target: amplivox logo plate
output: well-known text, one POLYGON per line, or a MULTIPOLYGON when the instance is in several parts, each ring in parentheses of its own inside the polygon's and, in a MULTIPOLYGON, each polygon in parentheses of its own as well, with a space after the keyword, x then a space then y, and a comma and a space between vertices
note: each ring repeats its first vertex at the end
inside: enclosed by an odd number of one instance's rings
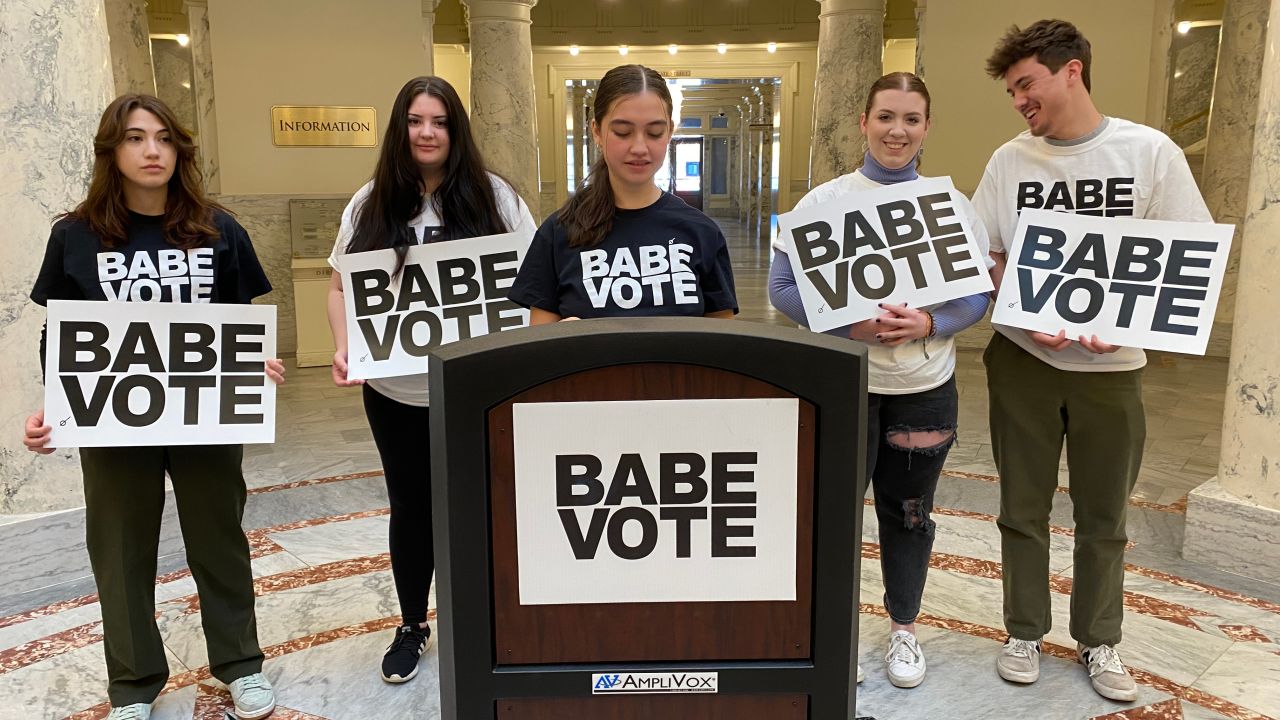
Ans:
POLYGON ((675 693, 718 693, 718 672, 673 672, 671 673, 642 673, 592 674, 592 694, 652 694, 675 693))

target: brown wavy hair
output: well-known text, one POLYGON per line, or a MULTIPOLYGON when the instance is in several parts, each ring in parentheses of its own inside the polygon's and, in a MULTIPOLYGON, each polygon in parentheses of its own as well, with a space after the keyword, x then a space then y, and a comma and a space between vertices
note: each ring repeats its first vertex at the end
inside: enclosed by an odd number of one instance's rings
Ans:
MULTIPOLYGON (((597 244, 611 231, 616 212, 616 205, 603 152, 593 164, 583 184, 558 212, 558 220, 566 228, 569 247, 591 247, 597 244)), ((625 97, 649 91, 657 94, 666 107, 668 122, 672 123, 674 104, 665 80, 653 69, 636 64, 614 67, 604 75, 597 88, 593 103, 594 122, 598 127, 616 103, 625 97)))
POLYGON ((103 112, 94 141, 95 161, 87 197, 76 208, 62 216, 85 222, 108 249, 126 243, 129 215, 125 202, 123 176, 116 164, 116 149, 124 142, 130 113, 136 109, 146 110, 156 117, 167 130, 176 152, 176 165, 169 181, 163 230, 166 241, 178 248, 187 249, 209 244, 217 239, 219 232, 214 223, 214 210, 229 212, 221 205, 205 195, 194 141, 190 132, 181 126, 172 110, 161 99, 145 94, 125 94, 113 100, 103 112))
POLYGON ((1091 45, 1075 25, 1065 20, 1047 19, 1038 21, 1024 29, 1012 25, 1000 40, 986 62, 986 70, 991 79, 1002 79, 1013 65, 1026 58, 1033 57, 1055 74, 1070 60, 1077 59, 1082 63, 1081 77, 1086 91, 1091 91, 1091 45))

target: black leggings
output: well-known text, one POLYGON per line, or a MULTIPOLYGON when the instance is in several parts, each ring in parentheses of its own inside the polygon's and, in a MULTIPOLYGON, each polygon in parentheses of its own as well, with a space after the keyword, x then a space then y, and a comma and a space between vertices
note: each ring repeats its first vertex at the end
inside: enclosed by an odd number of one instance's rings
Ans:
POLYGON ((416 626, 426 621, 429 591, 434 569, 431 504, 428 407, 407 405, 382 395, 365 383, 363 387, 364 405, 370 428, 382 462, 390 507, 389 550, 394 581, 404 624, 416 626))

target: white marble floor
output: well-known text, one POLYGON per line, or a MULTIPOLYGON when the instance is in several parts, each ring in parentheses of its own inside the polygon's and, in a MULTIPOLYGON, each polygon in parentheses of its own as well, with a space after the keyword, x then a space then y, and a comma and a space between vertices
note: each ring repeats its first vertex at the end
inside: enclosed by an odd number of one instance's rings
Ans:
MULTIPOLYGON (((978 351, 962 349, 957 372, 962 398, 960 444, 953 449, 936 497, 937 543, 919 625, 930 669, 925 683, 912 691, 893 688, 884 676, 883 652, 889 626, 882 607, 875 517, 868 507, 864 528, 859 657, 869 677, 858 689, 858 712, 880 718, 1280 718, 1280 586, 1241 578, 1180 559, 1185 492, 1214 473, 1226 365, 1220 361, 1157 355, 1147 373, 1149 424, 1148 463, 1130 510, 1125 639, 1119 649, 1142 686, 1136 703, 1113 703, 1093 694, 1066 630, 1073 569, 1071 508, 1066 493, 1055 498, 1051 555, 1055 627, 1047 639, 1043 678, 1033 686, 1013 686, 997 678, 993 665, 1002 639, 999 537, 994 521, 999 491, 986 434, 985 378, 978 351)), ((268 656, 265 671, 280 692, 276 718, 438 718, 438 658, 432 648, 417 679, 403 686, 385 685, 377 675, 378 661, 398 619, 386 552, 387 502, 357 392, 331 387, 324 369, 293 370, 280 395, 280 433, 275 446, 250 448, 245 465, 252 489, 245 521, 253 548, 261 641, 268 656)), ((98 718, 106 713, 99 612, 83 547, 82 511, 0 522, 0 718, 98 718)), ((229 699, 208 673, 199 613, 170 502, 163 530, 157 613, 171 668, 172 680, 155 706, 159 720, 222 718, 229 699)), ((764 247, 729 228, 746 320, 782 323, 764 299, 764 247)))

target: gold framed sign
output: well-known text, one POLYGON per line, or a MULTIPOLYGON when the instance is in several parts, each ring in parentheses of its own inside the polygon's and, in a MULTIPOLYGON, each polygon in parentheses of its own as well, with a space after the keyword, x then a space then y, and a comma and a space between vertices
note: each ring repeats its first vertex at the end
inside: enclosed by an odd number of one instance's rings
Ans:
POLYGON ((320 106, 272 106, 271 111, 272 141, 276 147, 376 147, 377 143, 375 107, 320 106))

